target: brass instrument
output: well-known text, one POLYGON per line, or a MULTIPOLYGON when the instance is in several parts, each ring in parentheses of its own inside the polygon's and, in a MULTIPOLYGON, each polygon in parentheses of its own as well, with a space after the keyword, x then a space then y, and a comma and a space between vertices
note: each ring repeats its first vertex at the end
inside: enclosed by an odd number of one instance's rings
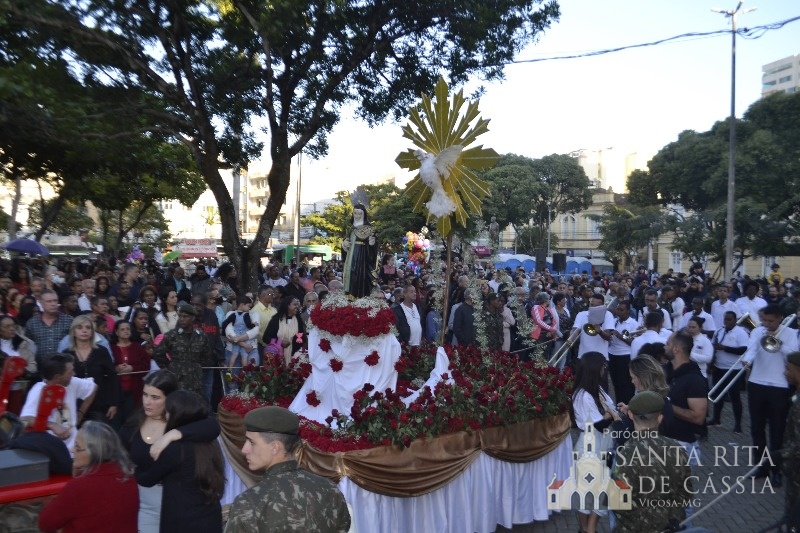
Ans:
POLYGON ((600 325, 596 324, 590 324, 588 323, 583 326, 583 332, 590 336, 596 336, 599 334, 600 330, 600 325))
POLYGON ((744 328, 750 331, 754 330, 757 326, 757 325, 750 315, 750 313, 746 312, 736 321, 736 325, 744 328))
POLYGON ((557 366, 563 358, 569 351, 578 339, 580 335, 581 329, 576 329, 558 350, 553 354, 548 362, 549 366, 557 366))
POLYGON ((745 366, 737 367, 743 359, 745 354, 743 354, 731 367, 714 386, 708 393, 708 400, 715 404, 722 400, 742 375, 743 376, 748 368, 745 366), (725 387, 720 391, 717 390, 730 378, 730 379, 725 387))
POLYGON ((785 328, 793 321, 795 317, 793 314, 785 318, 781 323, 774 335, 767 334, 763 336, 760 342, 762 349, 769 353, 776 353, 780 351, 783 343, 779 338, 780 335, 785 328))
POLYGON ((633 338, 642 334, 648 329, 646 328, 641 328, 631 333, 627 330, 623 330, 621 333, 622 340, 627 342, 633 338))

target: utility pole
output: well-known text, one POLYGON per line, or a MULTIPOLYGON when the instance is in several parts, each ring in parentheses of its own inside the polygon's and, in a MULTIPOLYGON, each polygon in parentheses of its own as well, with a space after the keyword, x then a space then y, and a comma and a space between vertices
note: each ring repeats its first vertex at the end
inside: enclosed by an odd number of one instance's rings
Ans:
POLYGON ((733 274, 734 235, 735 197, 735 165, 736 143, 735 122, 736 118, 735 103, 736 61, 736 35, 737 27, 736 23, 738 15, 754 11, 756 7, 742 9, 743 0, 740 0, 735 9, 726 11, 718 8, 711 9, 713 12, 720 13, 731 19, 731 33, 732 37, 731 58, 731 97, 729 127, 729 150, 728 185, 726 223, 725 277, 730 278, 733 274))

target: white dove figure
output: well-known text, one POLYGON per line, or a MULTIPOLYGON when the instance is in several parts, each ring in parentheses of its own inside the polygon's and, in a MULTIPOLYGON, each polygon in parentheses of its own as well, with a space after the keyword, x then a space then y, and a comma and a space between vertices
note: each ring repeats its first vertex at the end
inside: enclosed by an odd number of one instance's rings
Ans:
POLYGON ((443 150, 437 155, 431 154, 418 149, 413 154, 422 162, 419 170, 422 181, 432 190, 432 197, 426 204, 429 213, 436 217, 448 216, 456 210, 456 204, 443 188, 443 179, 449 179, 451 171, 464 147, 460 145, 453 145, 443 150))

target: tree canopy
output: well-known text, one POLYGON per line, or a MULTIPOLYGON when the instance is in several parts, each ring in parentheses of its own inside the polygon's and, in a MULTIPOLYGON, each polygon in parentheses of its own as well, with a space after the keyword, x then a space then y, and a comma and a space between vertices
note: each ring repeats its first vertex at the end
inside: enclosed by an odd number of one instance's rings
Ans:
MULTIPOLYGON (((736 170, 736 207, 734 223, 735 238, 734 249, 739 256, 739 262, 748 256, 768 256, 800 253, 796 237, 799 229, 797 219, 800 209, 800 94, 777 93, 755 102, 737 123, 736 170)), ((678 219, 674 247, 693 260, 708 258, 722 263, 725 258, 725 239, 729 121, 720 121, 706 132, 685 131, 679 135, 678 140, 662 148, 649 163, 649 172, 635 172, 629 178, 630 202, 642 206, 660 205, 671 208, 678 219)))
POLYGON ((592 197, 588 178, 580 165, 571 156, 554 154, 537 159, 511 154, 502 157, 495 167, 484 172, 481 176, 490 183, 491 197, 484 200, 483 215, 487 224, 494 215, 502 228, 510 224, 519 235, 526 226, 536 228, 536 232, 526 233, 526 243, 531 244, 531 237, 537 237, 534 248, 545 246, 550 225, 548 220, 555 220, 558 214, 579 212, 591 205, 592 197))
POLYGON ((302 151, 314 157, 326 153, 326 137, 338 120, 341 107, 355 103, 358 115, 373 124, 390 115, 398 116, 423 92, 430 92, 442 71, 448 73, 452 84, 461 84, 474 74, 488 80, 502 78, 502 66, 560 16, 556 0, 498 0, 492 3, 433 0, 421 3, 404 0, 375 1, 281 0, 265 3, 254 0, 169 2, 138 2, 130 0, 1 0, 7 18, 36 36, 36 54, 46 49, 72 58, 85 81, 119 89, 126 95, 114 104, 144 119, 146 130, 166 133, 186 144, 219 206, 224 250, 238 265, 248 265, 246 286, 255 281, 255 266, 285 200, 291 159, 302 151), (238 238, 233 202, 219 173, 221 167, 244 166, 262 152, 249 125, 256 114, 266 117, 271 165, 268 179, 270 195, 254 241, 245 249, 238 238))

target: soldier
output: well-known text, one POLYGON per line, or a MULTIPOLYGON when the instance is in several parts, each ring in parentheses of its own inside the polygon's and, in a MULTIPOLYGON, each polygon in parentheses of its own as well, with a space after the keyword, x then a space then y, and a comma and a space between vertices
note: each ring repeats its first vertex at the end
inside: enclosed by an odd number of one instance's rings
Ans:
POLYGON ((238 495, 231 507, 224 533, 286 531, 293 530, 311 532, 346 532, 350 529, 351 520, 344 497, 335 485, 326 479, 298 468, 294 453, 300 443, 298 417, 289 410, 275 406, 253 409, 245 415, 246 441, 242 450, 251 470, 267 469, 261 483, 238 495))
POLYGON ((176 328, 166 333, 161 343, 154 348, 153 358, 160 368, 168 368, 177 376, 182 389, 192 391, 202 396, 203 392, 202 377, 202 364, 207 361, 215 359, 208 337, 193 325, 199 314, 193 305, 184 302, 178 306, 178 323, 176 328))
MULTIPOLYGON (((789 531, 800 531, 800 394, 796 394, 793 399, 792 405, 788 415, 782 456, 783 460, 782 467, 786 477, 785 500, 785 512, 789 531)), ((800 387, 800 352, 788 353, 785 374, 789 383, 796 387, 800 387)))
POLYGON ((625 445, 618 451, 613 475, 613 479, 624 480, 632 489, 632 509, 627 511, 613 511, 617 519, 614 533, 639 533, 647 531, 662 531, 679 523, 684 517, 684 505, 691 497, 689 492, 691 471, 686 451, 675 441, 660 435, 658 429, 663 417, 664 398, 654 391, 644 391, 634 396, 627 407, 634 424, 634 431, 625 445), (654 487, 659 488, 648 493, 642 493, 642 488, 654 487), (651 459, 656 456, 660 458, 666 457, 665 461, 651 459))

